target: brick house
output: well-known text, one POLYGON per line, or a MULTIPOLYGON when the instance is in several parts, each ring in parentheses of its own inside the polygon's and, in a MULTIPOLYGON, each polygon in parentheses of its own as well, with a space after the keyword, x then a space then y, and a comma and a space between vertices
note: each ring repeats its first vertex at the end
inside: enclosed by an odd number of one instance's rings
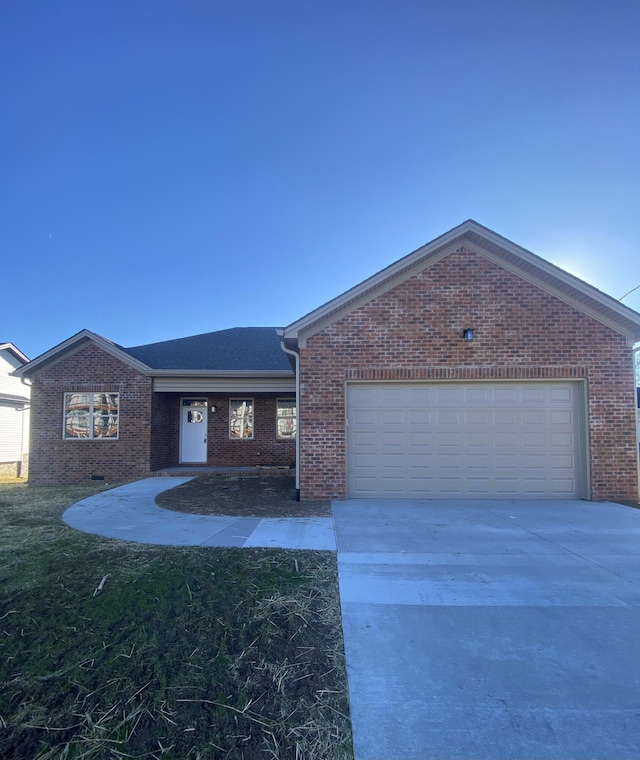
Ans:
POLYGON ((30 478, 32 486, 79 482, 93 478, 114 481, 144 477, 151 472, 176 465, 237 467, 258 466, 291 466, 295 460, 295 380, 290 362, 282 351, 275 328, 238 328, 125 349, 85 329, 34 360, 24 371, 32 378, 32 444, 30 478))
POLYGON ((637 499, 638 466, 632 345, 640 339, 640 314, 475 222, 467 221, 285 328, 244 328, 126 349, 84 330, 19 370, 33 380, 31 479, 33 483, 75 482, 99 473, 110 479, 134 478, 171 465, 199 463, 220 466, 297 463, 296 476, 301 499, 360 497, 533 498, 637 499))

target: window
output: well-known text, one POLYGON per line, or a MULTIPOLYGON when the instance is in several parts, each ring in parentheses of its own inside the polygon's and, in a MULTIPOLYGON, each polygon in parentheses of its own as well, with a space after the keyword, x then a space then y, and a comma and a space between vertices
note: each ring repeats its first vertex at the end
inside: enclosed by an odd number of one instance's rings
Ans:
POLYGON ((277 399, 276 426, 276 438, 282 440, 295 439, 297 423, 296 414, 296 403, 295 399, 277 399))
POLYGON ((253 439, 254 435, 253 404, 253 399, 230 399, 229 430, 229 437, 232 439, 253 439))
POLYGON ((64 393, 64 414, 65 418, 64 439, 117 439, 119 432, 119 393, 64 393))

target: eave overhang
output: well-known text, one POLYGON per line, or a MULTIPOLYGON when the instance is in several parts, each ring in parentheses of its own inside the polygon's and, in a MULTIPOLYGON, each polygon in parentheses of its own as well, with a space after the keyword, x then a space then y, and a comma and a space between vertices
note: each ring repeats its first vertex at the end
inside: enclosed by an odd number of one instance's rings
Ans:
POLYGON ((12 394, 0 393, 0 403, 8 404, 18 406, 18 407, 26 405, 30 403, 30 398, 25 396, 17 395, 12 394))
POLYGON ((0 351, 4 350, 8 351, 14 355, 14 357, 24 364, 28 363, 29 361, 28 357, 24 354, 13 344, 9 342, 4 343, 0 343, 0 351))

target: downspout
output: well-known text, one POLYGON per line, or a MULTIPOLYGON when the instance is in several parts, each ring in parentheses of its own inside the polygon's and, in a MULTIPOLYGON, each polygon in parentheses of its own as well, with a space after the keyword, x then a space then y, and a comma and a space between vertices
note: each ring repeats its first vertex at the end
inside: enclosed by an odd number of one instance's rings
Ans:
POLYGON ((296 497, 296 501, 300 501, 300 438, 299 415, 300 385, 300 369, 299 364, 300 358, 299 353, 285 346, 284 337, 280 334, 280 341, 281 349, 288 355, 295 357, 296 404, 296 439, 295 443, 296 457, 296 471, 295 475, 296 497))
MULTIPOLYGON (((21 419, 21 432, 20 455, 20 461, 18 467, 18 477, 21 478, 24 473, 25 441, 25 413, 26 409, 31 407, 31 400, 23 405, 21 419)), ((32 382, 27 378, 21 375, 20 379, 22 384, 29 388, 29 400, 31 397, 31 392, 32 382)), ((31 433, 30 429, 27 433, 29 440, 30 445, 31 433)))

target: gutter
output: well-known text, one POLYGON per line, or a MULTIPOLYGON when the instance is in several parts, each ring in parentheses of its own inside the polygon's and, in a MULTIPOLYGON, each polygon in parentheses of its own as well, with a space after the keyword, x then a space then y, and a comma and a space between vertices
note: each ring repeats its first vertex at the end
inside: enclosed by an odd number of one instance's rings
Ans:
POLYGON ((296 393, 296 440, 295 444, 296 456, 296 471, 295 475, 296 495, 296 501, 300 502, 300 437, 299 414, 300 392, 300 357, 299 353, 286 347, 282 332, 278 332, 280 339, 280 344, 282 351, 295 358, 295 365, 296 369, 295 373, 296 393))

